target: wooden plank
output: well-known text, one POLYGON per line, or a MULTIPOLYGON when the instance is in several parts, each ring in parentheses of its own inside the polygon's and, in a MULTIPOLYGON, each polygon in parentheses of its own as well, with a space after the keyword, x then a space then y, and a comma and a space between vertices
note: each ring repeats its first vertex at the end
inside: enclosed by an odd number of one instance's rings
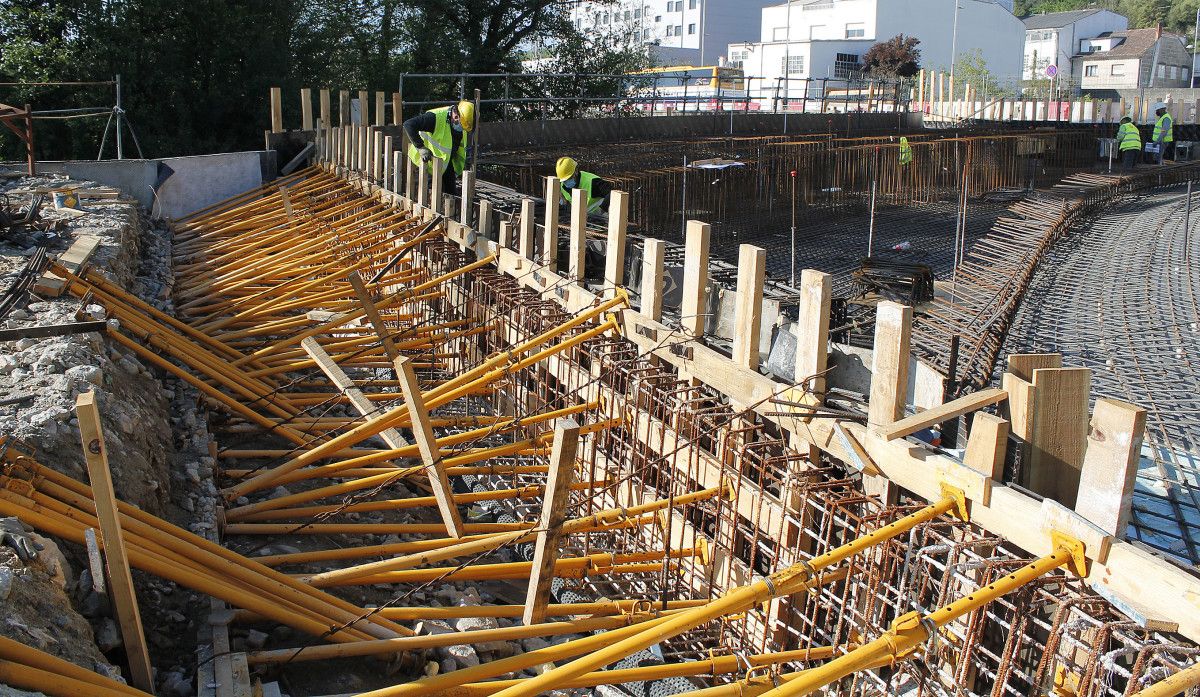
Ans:
POLYGON ((383 320, 370 293, 358 272, 351 272, 347 278, 354 292, 366 315, 367 320, 380 339, 383 348, 389 360, 394 362, 400 355, 391 336, 390 332, 383 320))
POLYGON ((605 260, 604 285, 606 298, 615 297, 616 289, 624 285, 625 261, 625 251, 629 212, 629 194, 623 191, 611 191, 609 201, 609 214, 605 260))
POLYGON ((665 244, 662 240, 651 238, 645 238, 642 255, 641 302, 640 313, 656 322, 661 321, 664 289, 664 274, 665 244))
POLYGON ((504 249, 511 249, 513 245, 513 227, 511 222, 507 220, 502 220, 499 226, 498 245, 504 249))
POLYGON ((585 279, 585 272, 587 209, 587 196, 581 189, 574 189, 572 196, 568 254, 568 262, 567 277, 582 284, 585 279))
POLYGON ((270 103, 271 133, 280 133, 284 130, 283 125, 281 87, 270 87, 270 103))
POLYGON ((420 452, 439 511, 446 526, 448 536, 457 538, 463 536, 463 523, 453 499, 453 493, 431 425, 428 411, 414 370, 409 359, 401 358, 394 362, 396 371, 412 424, 411 429, 420 452))
POLYGON ((550 271, 557 271, 558 236, 560 223, 559 203, 561 199, 560 180, 556 177, 547 177, 545 181, 545 216, 543 234, 541 263, 550 271))
POLYGON ((880 430, 886 441, 905 437, 923 429, 1003 401, 1007 398, 1007 393, 998 388, 988 388, 959 398, 899 420, 880 430))
POLYGON ((351 111, 350 92, 342 89, 339 93, 339 121, 338 125, 344 129, 351 125, 351 111))
POLYGON ((480 237, 487 238, 490 236, 492 225, 492 203, 486 199, 479 199, 479 218, 477 226, 480 237))
POLYGON ((734 362, 752 370, 758 370, 763 291, 766 274, 766 250, 746 243, 739 247, 739 259, 737 281, 737 292, 732 352, 734 362))
POLYGON ((229 616, 225 603, 212 597, 211 604, 210 626, 212 634, 212 659, 216 697, 233 697, 235 693, 235 686, 228 628, 229 616))
MULTIPOLYGON (((76 274, 87 264, 98 248, 101 241, 99 237, 94 235, 81 235, 76 238, 67 251, 58 257, 57 261, 69 271, 76 274)), ((44 297, 59 297, 65 288, 65 281, 57 276, 48 272, 42 274, 33 286, 34 293, 44 297)))
POLYGON ((1006 371, 1032 384, 1034 370, 1044 368, 1062 368, 1062 354, 1047 353, 1049 354, 1013 354, 1008 357, 1008 366, 1006 371))
POLYGON ((358 126, 363 127, 370 124, 370 113, 369 92, 366 90, 358 90, 357 97, 359 105, 359 120, 357 123, 358 126))
POLYGON ((1033 433, 1030 445, 1029 473, 1029 488, 1039 494, 1052 498, 1069 507, 1074 507, 1086 443, 1088 427, 1088 404, 1091 371, 1083 368, 1041 368, 1035 370, 1033 378, 1034 400, 1032 409, 1033 433))
POLYGON ((323 129, 328 129, 332 127, 331 112, 331 95, 329 89, 321 89, 319 93, 319 100, 320 124, 323 129))
POLYGON ((435 156, 431 161, 433 165, 433 172, 429 178, 430 190, 428 199, 428 206, 440 212, 442 206, 443 186, 443 175, 446 167, 451 165, 447 162, 440 159, 435 156))
POLYGON ((832 296, 832 275, 823 272, 807 269, 801 274, 797 345, 795 363, 795 381, 811 378, 808 386, 815 394, 824 395, 826 382, 824 374, 828 366, 829 327, 832 296))
POLYGON ((555 425, 553 441, 544 495, 544 501, 538 524, 539 531, 534 544, 534 554, 522 622, 527 625, 539 623, 545 619, 550 597, 551 584, 563 536, 561 529, 566 519, 571 487, 575 474, 574 470, 580 430, 579 426, 573 419, 560 419, 555 425))
POLYGON ((417 165, 417 170, 416 185, 417 189, 416 194, 416 205, 422 209, 429 207, 429 190, 430 176, 429 167, 425 164, 417 165))
POLYGON ((1132 498, 1145 429, 1146 411, 1134 405, 1115 400, 1102 398, 1097 400, 1094 408, 1081 472, 1079 490, 1074 510, 1116 538, 1124 538, 1131 514, 1132 498))
POLYGON ((313 130, 312 91, 310 88, 302 88, 300 91, 302 123, 302 130, 308 131, 313 130))
POLYGON ((381 185, 385 188, 393 188, 395 154, 394 149, 394 136, 384 136, 382 157, 383 161, 383 171, 381 185))
POLYGON ((230 656, 230 660, 233 674, 233 697, 253 697, 254 693, 251 683, 247 655, 245 652, 235 652, 230 656))
POLYGON ((107 454, 107 450, 94 390, 78 395, 75 403, 84 454, 99 524, 111 591, 110 595, 121 631, 125 650, 130 666, 132 685, 146 692, 154 692, 153 674, 130 570, 107 454))
POLYGON ((400 92, 392 92, 392 104, 393 112, 392 125, 399 126, 403 124, 403 112, 402 97, 400 92))
POLYGON ((403 174, 407 157, 400 149, 392 153, 393 162, 392 171, 392 180, 391 185, 393 193, 400 194, 403 190, 403 174))
POLYGON ((964 464, 972 470, 998 481, 1002 479, 1009 432, 1009 422, 1001 417, 986 413, 978 413, 973 419, 964 457, 964 464))
POLYGON ((518 244, 518 251, 521 256, 531 260, 535 260, 535 236, 536 232, 535 203, 531 198, 523 198, 521 202, 519 239, 518 244))
POLYGON ((386 106, 386 97, 384 92, 380 91, 375 91, 375 120, 374 124, 379 127, 382 127, 386 125, 386 116, 385 112, 386 106))
POLYGON ((875 331, 871 386, 868 410, 868 423, 877 427, 890 425, 903 416, 907 396, 912 318, 912 308, 885 300, 878 305, 875 331))
POLYGON ((684 275, 681 305, 681 325, 685 334, 692 337, 698 337, 704 334, 706 315, 706 302, 709 260, 710 226, 703 222, 692 220, 687 223, 685 247, 684 275))

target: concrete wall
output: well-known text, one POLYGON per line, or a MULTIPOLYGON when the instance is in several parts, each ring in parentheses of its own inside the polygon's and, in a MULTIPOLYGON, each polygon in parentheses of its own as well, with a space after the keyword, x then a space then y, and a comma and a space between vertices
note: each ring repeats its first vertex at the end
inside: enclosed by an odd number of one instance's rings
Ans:
POLYGON ((116 188, 135 199, 155 217, 177 218, 259 185, 274 178, 276 168, 274 151, 249 151, 213 155, 167 158, 155 160, 122 160, 38 162, 39 172, 62 172, 75 179, 88 180, 116 188))

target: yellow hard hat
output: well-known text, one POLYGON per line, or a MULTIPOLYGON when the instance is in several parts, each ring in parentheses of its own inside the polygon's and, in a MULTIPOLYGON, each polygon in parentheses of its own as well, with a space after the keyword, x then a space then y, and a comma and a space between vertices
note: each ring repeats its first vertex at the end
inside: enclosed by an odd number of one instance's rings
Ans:
POLYGON ((457 110, 460 118, 460 122, 464 130, 469 132, 473 130, 475 125, 475 104, 471 101, 464 100, 457 103, 457 110))
POLYGON ((556 170, 557 177, 561 180, 568 180, 575 174, 577 167, 576 161, 569 157, 562 157, 557 161, 556 170))

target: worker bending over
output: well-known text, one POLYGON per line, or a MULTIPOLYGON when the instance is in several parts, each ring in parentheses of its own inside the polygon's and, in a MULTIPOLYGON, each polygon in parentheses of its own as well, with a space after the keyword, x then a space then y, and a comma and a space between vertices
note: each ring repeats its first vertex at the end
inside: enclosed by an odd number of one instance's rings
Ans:
POLYGON ((561 184, 561 190, 563 198, 568 203, 572 202, 573 189, 581 189, 588 196, 586 201, 588 214, 602 214, 606 213, 604 206, 612 190, 612 185, 605 180, 591 173, 580 171, 575 160, 569 157, 563 157, 558 160, 556 167, 556 172, 561 184))
POLYGON ((1128 115, 1121 119, 1115 140, 1116 146, 1120 152, 1123 172, 1130 172, 1134 170, 1142 145, 1140 131, 1128 115))
POLYGON ((1153 142, 1159 146, 1158 156, 1158 163, 1162 164, 1165 159, 1174 160, 1173 120, 1168 111, 1165 103, 1160 102, 1155 104, 1155 113, 1157 117, 1152 137, 1153 142), (1168 159, 1168 148, 1171 152, 1168 159))
POLYGON ((454 105, 430 110, 406 120, 403 125, 410 142, 408 153, 409 159, 419 167, 424 166, 433 174, 437 174, 435 159, 439 161, 442 174, 442 192, 451 193, 456 191, 456 177, 460 176, 466 167, 467 153, 467 134, 473 130, 475 123, 475 107, 473 102, 461 101, 454 105))

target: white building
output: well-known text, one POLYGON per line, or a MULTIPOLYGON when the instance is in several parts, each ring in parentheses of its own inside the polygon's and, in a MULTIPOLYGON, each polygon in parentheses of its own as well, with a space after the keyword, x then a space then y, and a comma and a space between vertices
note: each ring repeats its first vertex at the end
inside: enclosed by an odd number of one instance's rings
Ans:
POLYGON ((1045 78, 1047 66, 1054 65, 1062 76, 1074 74, 1072 67, 1075 56, 1102 49, 1103 41, 1091 41, 1109 33, 1123 31, 1129 27, 1127 18, 1108 10, 1094 9, 1081 10, 1033 15, 1023 18, 1026 30, 1022 79, 1029 80, 1045 78))
POLYGON ((772 0, 620 0, 614 3, 601 3, 584 0, 571 8, 571 20, 580 31, 586 34, 616 35, 625 39, 629 45, 643 45, 648 47, 655 62, 660 65, 716 65, 730 43, 750 39, 758 34, 760 9, 770 4, 772 0))
POLYGON ((920 39, 921 67, 948 70, 954 62, 952 57, 979 49, 988 69, 995 75, 1013 77, 1020 73, 1025 30, 1023 23, 1012 14, 1012 0, 958 0, 957 19, 953 0, 795 0, 762 9, 760 41, 729 44, 729 64, 742 67, 746 75, 762 77, 753 89, 759 91, 758 85, 775 85, 786 74, 791 97, 804 95, 804 78, 842 78, 861 69, 862 57, 871 46, 900 34, 920 39))

